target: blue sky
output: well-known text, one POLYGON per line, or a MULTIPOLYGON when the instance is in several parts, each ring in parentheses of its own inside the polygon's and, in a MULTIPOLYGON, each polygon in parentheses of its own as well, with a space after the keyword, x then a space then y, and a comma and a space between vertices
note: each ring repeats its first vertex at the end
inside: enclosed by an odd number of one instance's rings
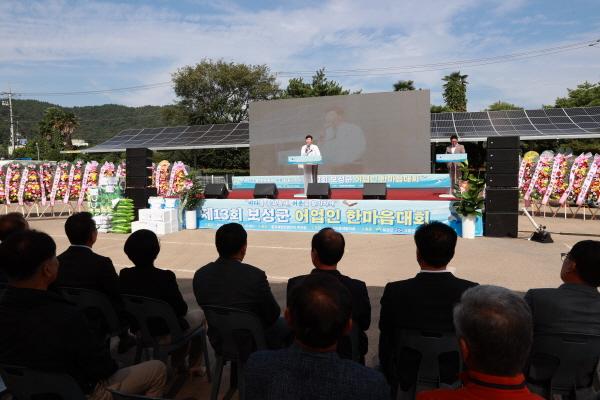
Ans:
MULTIPOLYGON (((324 67, 330 71, 359 69, 369 71, 352 74, 330 73, 346 87, 367 92, 389 91, 397 79, 413 79, 417 87, 432 89, 432 103, 441 105, 441 77, 456 69, 469 76, 468 107, 470 111, 481 110, 498 99, 531 108, 549 104, 582 81, 600 82, 600 45, 546 56, 481 66, 454 66, 446 70, 410 72, 400 71, 399 67, 496 56, 600 39, 600 1, 510 0, 280 1, 187 0, 121 1, 5 0, 0 3, 0 89, 26 93, 90 91, 167 82, 177 68, 195 63, 204 58, 267 65, 274 71, 311 71, 324 67)), ((166 84, 151 89, 88 95, 56 96, 41 95, 27 96, 68 106, 115 103, 135 106, 169 104, 176 100, 170 85, 166 84)), ((278 80, 286 86, 288 77, 280 73, 278 80)))

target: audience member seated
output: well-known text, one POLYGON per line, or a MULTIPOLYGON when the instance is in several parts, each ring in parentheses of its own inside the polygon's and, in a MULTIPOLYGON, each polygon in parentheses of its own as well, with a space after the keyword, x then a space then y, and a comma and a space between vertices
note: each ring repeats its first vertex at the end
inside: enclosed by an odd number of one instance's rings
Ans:
MULTIPOLYGON (((5 241, 7 237, 14 233, 30 229, 27 221, 21 213, 13 212, 7 214, 0 217, 0 242, 5 241)), ((7 279, 4 273, 0 270, 0 284, 3 284, 7 282, 7 279)), ((1 181, 0 184, 4 184, 1 181)))
MULTIPOLYGON (((207 305, 230 307, 254 313, 261 321, 265 330, 267 345, 271 348, 281 347, 288 333, 285 323, 279 318, 280 308, 272 293, 264 271, 251 265, 242 262, 246 254, 247 246, 247 233, 241 225, 236 223, 230 223, 222 226, 216 231, 215 242, 219 257, 216 261, 201 267, 195 274, 193 280, 193 290, 198 303, 201 307, 207 305)), ((208 335, 212 345, 218 350, 220 348, 217 337, 213 336, 209 327, 208 335)))
MULTIPOLYGON (((420 358, 420 354, 412 349, 403 348, 398 355, 395 347, 396 337, 399 330, 406 329, 445 333, 454 331, 452 315, 454 305, 458 303, 463 292, 477 283, 457 278, 446 268, 454 256, 457 239, 457 234, 451 227, 439 222, 434 222, 420 226, 415 233, 414 238, 417 247, 416 258, 421 270, 413 279, 387 283, 381 299, 379 355, 380 365, 394 392, 399 384, 403 391, 409 390, 416 381, 420 358)), ((450 384, 457 379, 459 359, 457 353, 446 353, 440 359, 441 378, 443 382, 450 384)))
MULTIPOLYGON (((124 294, 142 296, 161 300, 169 304, 178 318, 182 330, 195 330, 204 324, 204 318, 201 310, 196 310, 188 313, 188 306, 179 289, 175 275, 172 271, 160 269, 153 265, 160 251, 160 243, 155 233, 149 230, 138 230, 130 235, 124 244, 124 252, 133 263, 135 267, 122 269, 119 274, 120 291, 124 294)), ((201 345, 200 338, 193 340, 189 363, 192 367, 196 365, 200 359, 201 345)), ((150 327, 155 335, 168 335, 168 329, 163 321, 157 321, 150 327)), ((174 361, 174 365, 178 365, 178 361, 174 361)))
MULTIPOLYGON (((124 326, 127 319, 122 300, 120 296, 118 276, 111 259, 95 253, 92 248, 96 241, 98 234, 95 222, 89 212, 81 212, 70 215, 65 224, 65 231, 71 246, 58 256, 60 266, 56 282, 52 285, 52 289, 63 287, 85 288, 101 292, 107 295, 124 326)), ((124 330, 120 335, 119 352, 124 352, 136 343, 124 330)))
MULTIPOLYGON (((299 284, 307 277, 313 275, 321 276, 322 274, 332 276, 339 280, 350 292, 352 297, 352 322, 360 328, 359 341, 359 348, 361 357, 361 361, 364 365, 364 356, 368 350, 368 341, 365 331, 369 329, 371 318, 371 307, 367 289, 365 282, 351 278, 340 273, 337 266, 344 254, 345 246, 345 241, 343 235, 331 228, 324 228, 313 236, 311 246, 311 255, 312 263, 315 268, 311 271, 310 275, 305 275, 293 278, 288 281, 287 290, 287 297, 289 303, 289 297, 295 286, 299 284)), ((344 358, 352 359, 352 350, 350 341, 346 338, 339 342, 338 353, 344 358)))
POLYGON ((297 284, 290 294, 285 317, 295 336, 295 343, 289 348, 272 351, 259 351, 251 354, 246 366, 246 400, 271 399, 362 399, 390 399, 389 388, 383 376, 378 372, 351 361, 340 358, 336 351, 338 341, 352 329, 352 305, 351 294, 336 277, 326 274, 312 274, 297 284))
POLYGON ((417 400, 440 400, 465 399, 480 400, 513 399, 524 400, 541 398, 529 391, 522 373, 529 354, 532 342, 532 321, 529 308, 523 299, 506 288, 485 285, 469 289, 463 295, 461 301, 454 310, 454 321, 461 351, 467 370, 461 377, 463 385, 460 389, 441 389, 417 393, 417 400))
POLYGON ((526 293, 525 298, 531 309, 535 333, 572 333, 600 335, 600 294, 598 290, 600 283, 600 241, 586 240, 576 243, 568 253, 563 256, 563 262, 559 277, 564 283, 557 288, 531 289, 526 293))
POLYGON ((159 396, 163 394, 166 382, 166 367, 161 361, 150 361, 119 370, 104 345, 89 329, 84 316, 77 308, 47 288, 56 278, 60 264, 56 257, 56 246, 52 238, 45 233, 34 231, 25 231, 12 235, 0 244, 0 257, 3 261, 2 268, 8 277, 9 285, 0 301, 0 347, 0 363, 27 367, 44 371, 70 374, 78 383, 84 392, 89 394, 91 399, 111 399, 108 388, 117 389, 126 393, 159 396))
MULTIPOLYGON (((600 335, 600 294, 598 290, 600 283, 600 241, 585 240, 576 243, 568 253, 563 255, 563 260, 560 276, 564 283, 557 288, 530 289, 525 296, 525 300, 530 306, 533 318, 534 334, 559 334, 566 333, 579 334, 600 335)), ((558 359, 545 355, 532 355, 530 363, 533 367, 528 378, 535 385, 545 386, 560 363, 558 359)), ((592 368, 582 361, 576 374, 578 387, 588 387, 592 381, 592 368)))

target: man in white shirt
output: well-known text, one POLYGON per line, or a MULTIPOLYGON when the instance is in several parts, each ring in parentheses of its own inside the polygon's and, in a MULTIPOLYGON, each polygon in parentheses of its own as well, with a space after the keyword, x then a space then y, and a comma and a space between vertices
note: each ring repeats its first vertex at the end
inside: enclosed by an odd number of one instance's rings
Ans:
MULTIPOLYGON (((317 183, 318 181, 317 174, 318 176, 318 165, 306 164, 300 164, 299 167, 304 169, 304 192, 306 195, 308 184, 311 183, 317 183)), ((305 138, 305 142, 306 144, 302 146, 300 156, 322 156, 318 147, 312 143, 313 139, 312 135, 308 134, 305 138)))

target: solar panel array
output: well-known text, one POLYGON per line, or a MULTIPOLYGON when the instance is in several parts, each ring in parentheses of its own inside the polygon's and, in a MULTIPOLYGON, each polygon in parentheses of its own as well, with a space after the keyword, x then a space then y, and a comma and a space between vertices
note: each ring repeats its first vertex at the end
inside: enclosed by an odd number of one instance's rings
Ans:
MULTIPOLYGON (((431 140, 435 142, 447 141, 451 135, 456 134, 464 141, 483 141, 490 136, 520 136, 522 140, 566 138, 589 138, 600 137, 600 107, 586 107, 582 108, 556 108, 531 110, 431 113, 431 140)), ((155 128, 129 129, 122 131, 107 141, 83 152, 119 152, 129 148, 142 147, 159 150, 249 147, 249 122, 236 123, 155 128)))
POLYGON ((435 113, 431 113, 431 141, 447 141, 451 135, 456 134, 463 140, 478 141, 484 140, 490 136, 521 136, 522 140, 568 138, 585 138, 600 137, 600 107, 587 107, 583 108, 556 108, 529 110, 435 113))
POLYGON ((129 129, 122 131, 107 141, 95 147, 85 150, 85 152, 113 152, 124 151, 128 148, 147 148, 155 150, 222 148, 249 147, 249 126, 248 122, 237 123, 185 126, 153 128, 129 129))

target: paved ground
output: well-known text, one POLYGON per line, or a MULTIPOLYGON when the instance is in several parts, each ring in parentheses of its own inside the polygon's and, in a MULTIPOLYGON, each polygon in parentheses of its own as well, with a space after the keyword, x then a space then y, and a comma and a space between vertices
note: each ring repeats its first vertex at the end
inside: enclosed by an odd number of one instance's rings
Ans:
MULTIPOLYGON (((600 240, 600 221, 536 217, 537 222, 547 225, 555 242, 550 245, 527 241, 533 229, 527 219, 520 217, 520 230, 518 239, 500 238, 479 238, 472 240, 459 239, 455 257, 450 266, 458 276, 482 283, 500 285, 521 292, 534 287, 555 287, 559 285, 560 253, 565 252, 577 241, 587 239, 600 240)), ((368 285, 372 306, 372 325, 368 332, 370 347, 367 357, 368 366, 375 364, 380 297, 386 282, 413 277, 418 268, 415 259, 415 248, 412 236, 376 235, 356 235, 346 235, 346 252, 339 269, 345 274, 365 281, 368 285)), ((249 232, 249 247, 245 261, 265 270, 271 283, 274 294, 281 306, 285 307, 285 285, 287 278, 306 273, 312 268, 309 255, 311 234, 306 233, 256 232, 249 232)), ((214 231, 197 230, 179 232, 161 238, 161 252, 156 266, 172 269, 178 276, 181 289, 188 303, 193 308, 197 308, 191 288, 191 279, 197 268, 215 259, 217 255, 214 245, 214 231)), ((117 268, 131 266, 122 249, 127 235, 103 234, 99 238, 94 251, 112 258, 117 268)), ((50 233, 57 242, 59 251, 64 250, 68 244, 63 228, 64 220, 31 221, 32 227, 50 233)), ((181 391, 178 398, 193 399, 207 398, 209 386, 204 379, 196 378, 181 391)))

